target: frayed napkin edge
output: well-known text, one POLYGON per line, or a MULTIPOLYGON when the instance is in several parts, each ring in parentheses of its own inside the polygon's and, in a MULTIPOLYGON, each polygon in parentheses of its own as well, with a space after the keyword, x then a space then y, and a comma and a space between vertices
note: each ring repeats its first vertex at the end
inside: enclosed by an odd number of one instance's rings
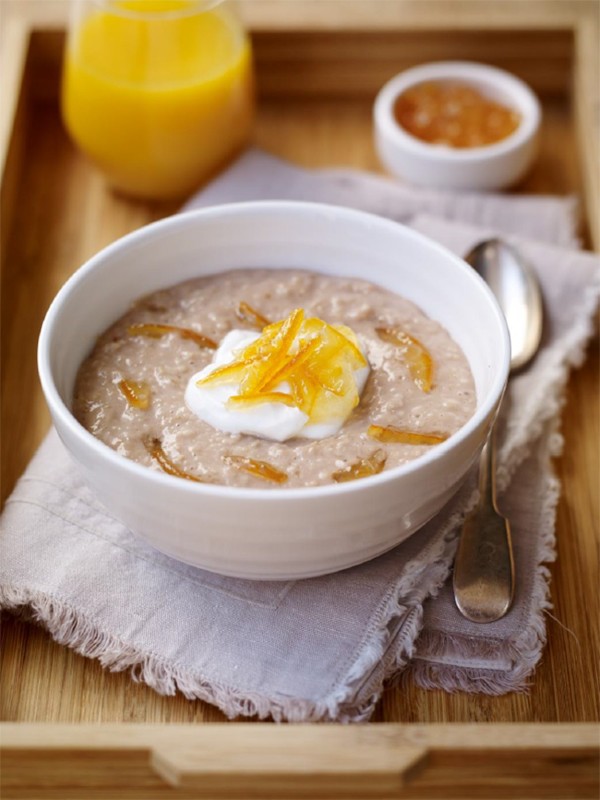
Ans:
POLYGON ((404 668, 414 653, 413 644, 422 628, 424 600, 438 591, 448 573, 454 549, 453 531, 477 496, 472 492, 466 503, 449 517, 442 530, 431 543, 435 559, 424 567, 417 558, 411 561, 384 597, 373 615, 353 660, 325 696, 313 700, 276 695, 269 696, 222 684, 199 673, 127 643, 120 638, 102 629, 70 604, 49 593, 13 586, 0 586, 0 608, 22 615, 44 627, 56 642, 87 658, 98 660, 102 667, 114 672, 130 671, 132 681, 146 684, 161 695, 173 696, 179 691, 189 700, 201 700, 216 706, 230 719, 241 717, 271 718, 276 722, 328 722, 351 723, 367 721, 373 713, 389 676, 404 668), (399 619, 404 621, 399 631, 393 626, 399 619))
MULTIPOLYGON (((147 685, 161 695, 173 696, 179 691, 189 700, 201 700, 216 706, 230 719, 243 716, 264 719, 271 718, 276 722, 361 722, 369 719, 379 699, 380 691, 371 692, 362 704, 353 703, 353 687, 339 682, 336 689, 324 699, 314 701, 298 698, 277 696, 271 697, 230 687, 173 664, 153 654, 131 646, 112 634, 102 630, 70 605, 43 592, 36 592, 21 588, 5 586, 0 588, 0 608, 22 615, 44 627, 56 642, 87 658, 98 660, 102 667, 114 673, 129 670, 132 681, 147 685)), ((361 670, 369 672, 379 664, 386 647, 386 626, 406 610, 406 606, 398 605, 396 593, 395 603, 389 613, 389 618, 382 621, 381 636, 355 663, 353 669, 360 680, 361 670)), ((411 610, 410 640, 415 637, 422 624, 422 606, 416 605, 411 610)), ((404 658, 409 659, 410 653, 406 648, 404 658)))
POLYGON ((131 646, 112 634, 102 630, 70 605, 43 592, 33 592, 26 589, 5 586, 0 589, 0 608, 16 612, 28 613, 30 620, 41 624, 58 644, 63 645, 84 657, 98 660, 102 667, 114 672, 129 670, 133 681, 146 684, 161 695, 173 696, 179 691, 189 700, 201 700, 216 706, 230 719, 242 716, 264 719, 271 717, 276 721, 319 721, 332 710, 327 703, 313 702, 291 698, 269 697, 229 687, 173 664, 153 654, 131 646))
MULTIPOLYGON (((0 608, 25 615, 46 629, 54 641, 87 658, 98 660, 102 667, 114 672, 129 670, 133 681, 144 683, 161 695, 175 695, 178 690, 189 700, 202 700, 216 706, 230 719, 241 716, 265 719, 270 717, 276 722, 362 722, 370 718, 380 697, 387 671, 384 667, 391 659, 394 672, 404 667, 412 655, 412 645, 422 626, 423 600, 438 589, 447 573, 445 536, 440 536, 432 545, 437 552, 436 560, 425 569, 429 576, 425 584, 418 585, 423 569, 407 569, 385 596, 367 629, 357 657, 325 698, 315 700, 278 696, 267 696, 224 685, 139 648, 133 647, 114 635, 104 631, 69 604, 47 593, 13 586, 0 587, 0 608), (391 630, 395 621, 406 617, 401 630, 402 644, 390 655, 390 642, 397 637, 391 630), (402 596, 408 596, 411 602, 399 602, 402 596), (357 692, 365 699, 357 703, 357 692)), ((446 524, 444 531, 456 525, 456 514, 446 524)))

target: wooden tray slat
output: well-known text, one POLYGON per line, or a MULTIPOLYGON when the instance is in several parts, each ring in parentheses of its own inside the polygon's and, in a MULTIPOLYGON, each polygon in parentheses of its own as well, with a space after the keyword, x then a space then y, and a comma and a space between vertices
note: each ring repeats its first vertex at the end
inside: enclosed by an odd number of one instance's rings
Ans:
POLYGON ((333 798, 411 798, 455 800, 486 798, 597 798, 599 757, 597 726, 590 725, 372 725, 365 729, 358 726, 253 726, 234 724, 196 728, 189 726, 27 726, 6 725, 3 734, 4 798, 23 798, 34 792, 36 798, 119 798, 190 798, 198 796, 235 799, 333 798))

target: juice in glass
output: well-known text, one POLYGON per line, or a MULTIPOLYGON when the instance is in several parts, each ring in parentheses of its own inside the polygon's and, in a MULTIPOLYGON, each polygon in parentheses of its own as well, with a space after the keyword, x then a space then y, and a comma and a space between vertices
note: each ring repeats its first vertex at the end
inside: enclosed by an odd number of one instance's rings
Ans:
POLYGON ((224 164, 247 140, 252 123, 254 102, 250 43, 242 27, 223 3, 200 0, 77 0, 68 38, 62 84, 62 108, 65 125, 78 146, 94 160, 114 187, 128 194, 151 198, 180 197, 190 192, 224 164))

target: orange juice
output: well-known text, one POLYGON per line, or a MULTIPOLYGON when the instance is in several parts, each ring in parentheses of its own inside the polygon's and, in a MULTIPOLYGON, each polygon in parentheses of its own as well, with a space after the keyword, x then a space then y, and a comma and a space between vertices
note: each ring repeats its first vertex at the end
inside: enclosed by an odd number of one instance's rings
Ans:
POLYGON ((183 196, 205 180, 243 144, 249 134, 253 113, 253 90, 250 46, 246 34, 226 9, 219 6, 206 8, 206 3, 188 0, 95 0, 90 13, 70 31, 63 77, 62 103, 64 122, 77 144, 95 161, 115 187, 127 193, 150 198, 183 196))

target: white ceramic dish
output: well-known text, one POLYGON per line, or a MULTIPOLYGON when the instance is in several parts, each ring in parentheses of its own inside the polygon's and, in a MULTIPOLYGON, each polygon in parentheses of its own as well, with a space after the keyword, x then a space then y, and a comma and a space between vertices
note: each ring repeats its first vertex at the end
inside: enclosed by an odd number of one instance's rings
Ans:
POLYGON ((374 105, 374 122, 376 147, 381 161, 392 174, 418 185, 447 189, 484 191, 505 188, 515 183, 523 177, 535 159, 541 115, 540 103, 526 84, 514 76, 500 69, 472 62, 435 62, 410 69, 392 78, 379 92, 374 105), (401 127, 394 117, 394 107, 397 97, 408 89, 427 81, 456 81, 470 85, 492 99, 515 109, 521 114, 521 123, 513 134, 497 143, 481 147, 461 149, 426 143, 411 135, 401 127))
POLYGON ((348 209, 307 203, 265 202, 229 205, 177 215, 134 232, 101 251, 70 278, 50 306, 40 334, 38 359, 41 381, 56 429, 89 483, 112 512, 151 545, 180 560, 224 574, 255 579, 281 579, 305 577, 339 570, 372 558, 401 542, 433 516, 457 489, 480 450, 498 406, 507 376, 510 347, 504 318, 487 286, 463 261, 421 235, 391 221, 348 209), (447 328, 465 352, 474 376, 478 399, 476 413, 459 432, 415 462, 351 483, 304 489, 242 489, 192 483, 147 468, 122 457, 87 432, 71 415, 70 404, 77 369, 97 338, 139 296, 186 279, 238 267, 305 268, 329 274, 367 278, 408 297, 447 328))

